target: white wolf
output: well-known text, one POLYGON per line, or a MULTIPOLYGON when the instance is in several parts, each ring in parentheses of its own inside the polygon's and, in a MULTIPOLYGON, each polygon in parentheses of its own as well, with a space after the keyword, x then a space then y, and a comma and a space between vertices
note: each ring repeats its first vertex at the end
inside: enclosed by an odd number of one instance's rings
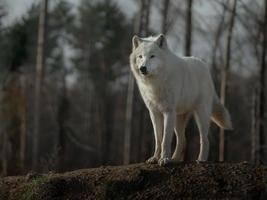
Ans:
POLYGON ((232 125, 229 113, 224 106, 220 103, 215 91, 210 73, 204 62, 197 58, 193 57, 178 57, 169 50, 165 36, 162 34, 156 37, 141 38, 134 36, 132 40, 133 48, 130 58, 131 69, 137 82, 141 95, 149 111, 153 126, 155 139, 155 148, 154 155, 146 161, 149 163, 157 163, 163 165, 173 162, 183 161, 186 142, 185 139, 185 130, 186 124, 191 115, 193 115, 197 123, 200 134, 200 152, 198 157, 198 161, 206 161, 208 157, 209 149, 208 131, 211 118, 220 127, 226 129, 231 129, 232 125), (174 131, 176 135, 176 149, 171 157, 171 142, 174 131))

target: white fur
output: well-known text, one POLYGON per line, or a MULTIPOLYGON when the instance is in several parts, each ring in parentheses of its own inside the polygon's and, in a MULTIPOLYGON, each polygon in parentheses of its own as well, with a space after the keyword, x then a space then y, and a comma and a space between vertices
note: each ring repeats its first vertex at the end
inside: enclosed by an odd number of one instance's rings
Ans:
POLYGON ((140 38, 134 35, 133 42, 133 50, 130 59, 131 69, 137 82, 142 97, 149 111, 154 129, 155 141, 155 150, 154 154, 147 162, 151 163, 158 162, 161 166, 174 161, 182 161, 184 157, 185 143, 185 131, 186 123, 192 114, 197 122, 200 134, 200 152, 198 158, 199 161, 207 161, 209 149, 208 133, 209 125, 213 110, 214 104, 218 105, 223 110, 225 115, 221 114, 223 119, 228 114, 229 119, 225 119, 228 123, 226 128, 231 128, 231 124, 228 112, 219 104, 218 100, 209 71, 204 62, 197 58, 193 57, 178 57, 169 50, 165 36, 161 34, 159 37, 140 38), (171 143, 174 129, 177 141, 175 151, 171 157, 171 143), (144 75, 139 70, 141 66, 146 66, 148 74, 144 75))

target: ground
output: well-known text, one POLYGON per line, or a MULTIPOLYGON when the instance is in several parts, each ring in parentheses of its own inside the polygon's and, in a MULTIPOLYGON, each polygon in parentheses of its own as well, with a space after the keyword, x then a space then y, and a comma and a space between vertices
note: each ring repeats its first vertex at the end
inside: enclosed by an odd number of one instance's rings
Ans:
POLYGON ((0 179, 0 200, 76 200, 99 199, 143 199, 162 199, 166 200, 179 199, 267 199, 266 193, 267 185, 267 167, 260 165, 257 166, 246 163, 196 163, 181 163, 175 166, 161 167, 156 164, 152 165, 143 163, 123 166, 108 166, 90 169, 84 169, 63 173, 58 173, 38 174, 32 173, 25 176, 7 177, 0 179))

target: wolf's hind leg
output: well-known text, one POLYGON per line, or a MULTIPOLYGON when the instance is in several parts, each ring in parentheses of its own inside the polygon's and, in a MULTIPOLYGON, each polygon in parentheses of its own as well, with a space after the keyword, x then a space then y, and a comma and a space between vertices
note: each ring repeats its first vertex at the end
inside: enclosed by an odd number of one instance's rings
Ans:
POLYGON ((184 159, 184 155, 186 146, 186 142, 185 131, 186 125, 190 116, 190 115, 188 112, 187 114, 179 115, 175 116, 177 117, 176 120, 175 135, 176 133, 176 147, 174 152, 172 156, 172 159, 176 162, 185 160, 184 159))
POLYGON ((154 131, 155 142, 155 146, 154 155, 145 162, 150 163, 157 163, 159 158, 160 158, 161 150, 161 146, 163 134, 163 115, 159 112, 152 110, 150 110, 150 116, 152 123, 154 131))
POLYGON ((200 136, 200 150, 198 158, 198 161, 207 161, 209 152, 209 146, 208 133, 210 122, 210 117, 211 111, 210 111, 203 109, 198 109, 194 114, 195 119, 199 130, 200 136))

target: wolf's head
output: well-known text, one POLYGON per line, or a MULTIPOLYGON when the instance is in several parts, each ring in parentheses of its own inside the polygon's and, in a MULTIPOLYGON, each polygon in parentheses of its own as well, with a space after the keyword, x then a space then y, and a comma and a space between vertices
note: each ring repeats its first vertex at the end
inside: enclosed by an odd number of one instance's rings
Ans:
POLYGON ((132 69, 135 74, 140 76, 147 77, 155 75, 159 72, 161 67, 162 67, 162 55, 167 48, 167 42, 165 36, 162 34, 158 35, 160 36, 155 37, 141 38, 137 36, 134 36, 132 40, 133 49, 130 58, 131 65, 132 69))

